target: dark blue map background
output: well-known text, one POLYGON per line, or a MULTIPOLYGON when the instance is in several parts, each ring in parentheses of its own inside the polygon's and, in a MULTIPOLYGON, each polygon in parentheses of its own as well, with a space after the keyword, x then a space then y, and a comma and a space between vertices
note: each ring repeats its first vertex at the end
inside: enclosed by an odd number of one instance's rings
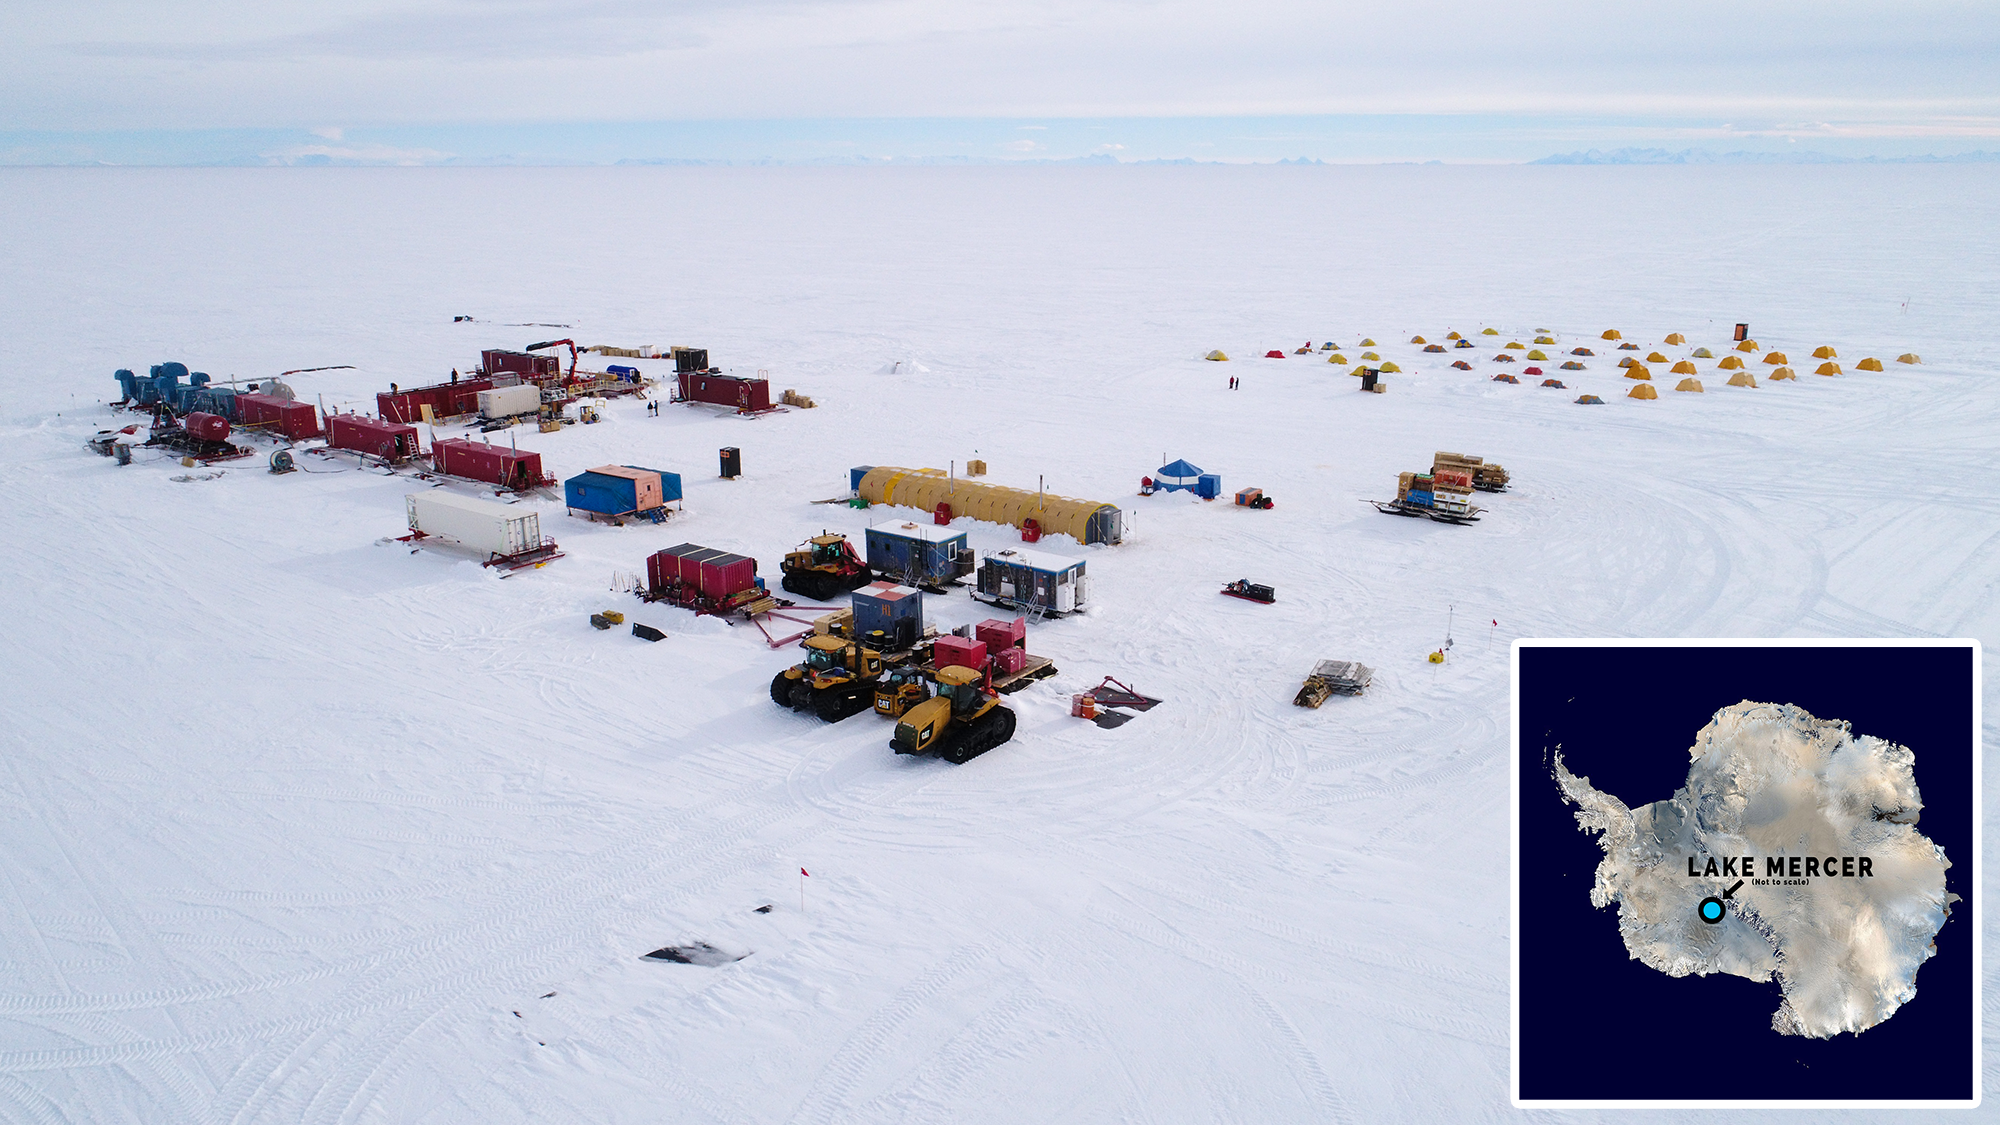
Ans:
POLYGON ((1521 803, 1520 1096, 1524 1099, 1969 1099, 1975 1090, 1972 1038, 1972 807, 1973 670, 1971 648, 1523 648, 1520 673, 1521 803), (1673 979, 1630 958, 1617 930, 1617 905, 1595 910, 1588 898, 1602 850, 1578 828, 1551 775, 1550 750, 1560 744, 1568 769, 1633 807, 1668 798, 1685 783, 1694 737, 1717 710, 1744 700, 1797 704, 1820 719, 1845 719, 1857 735, 1871 735, 1911 747, 1924 810, 1917 829, 1946 850, 1948 890, 1962 898, 1935 940, 1939 952, 1918 970, 1916 997, 1882 1025, 1829 1040, 1777 1035, 1768 1023, 1781 998, 1780 986, 1723 974, 1673 979))

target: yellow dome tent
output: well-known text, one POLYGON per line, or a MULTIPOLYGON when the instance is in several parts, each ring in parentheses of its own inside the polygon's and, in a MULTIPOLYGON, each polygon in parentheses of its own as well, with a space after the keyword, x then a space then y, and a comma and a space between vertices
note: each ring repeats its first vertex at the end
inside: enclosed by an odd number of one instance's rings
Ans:
POLYGON ((1774 381, 1781 380, 1796 380, 1796 373, 1790 367, 1779 367, 1768 373, 1768 378, 1774 381))
POLYGON ((1532 361, 1546 361, 1549 357, 1539 349, 1528 351, 1526 358, 1532 361))
POLYGON ((1733 356, 1729 356, 1722 359, 1718 365, 1720 369, 1729 370, 1740 369, 1744 366, 1743 362, 1739 357, 1733 356))
POLYGON ((1650 370, 1643 365, 1635 363, 1625 370, 1625 377, 1637 380, 1651 380, 1650 370))
POLYGON ((1497 330, 1489 327, 1481 330, 1481 335, 1491 335, 1496 336, 1501 334, 1497 330))
POLYGON ((1921 364, 1921 358, 1914 353, 1904 353, 1898 357, 1897 362, 1907 364, 1921 364))
POLYGON ((1229 358, 1225 353, 1218 349, 1212 351, 1205 356, 1205 359, 1211 361, 1227 361, 1229 358))
POLYGON ((1410 343, 1416 345, 1423 345, 1427 343, 1426 339, 1420 335, 1411 337, 1410 343))
POLYGON ((1646 357, 1646 361, 1650 363, 1665 363, 1669 362, 1667 358, 1661 352, 1656 351, 1649 353, 1646 357))
POLYGON ((1519 350, 1526 346, 1516 341, 1511 341, 1502 346, 1503 350, 1519 350))
POLYGON ((1620 358, 1617 366, 1621 368, 1629 368, 1637 365, 1637 361, 1628 356, 1620 358))
POLYGON ((1345 365, 1348 361, 1346 357, 1337 352, 1329 356, 1328 361, 1330 363, 1340 365, 1345 365))
POLYGON ((1773 351, 1765 354, 1762 361, 1769 365, 1778 366, 1788 364, 1788 358, 1783 352, 1773 351))
POLYGON ((1677 332, 1668 334, 1664 339, 1663 343, 1669 345, 1681 345, 1685 343, 1685 336, 1680 333, 1677 332))
POLYGON ((1673 365, 1672 370, 1673 374, 1692 375, 1697 373, 1697 368, 1690 360, 1681 360, 1673 365))
POLYGON ((1631 387, 1627 397, 1638 399, 1657 399, 1657 391, 1648 383, 1639 383, 1631 387))
POLYGON ((1762 350, 1755 340, 1746 339, 1736 345, 1735 351, 1748 353, 1762 350))
POLYGON ((1360 341, 1360 346, 1366 348, 1376 346, 1375 341, 1369 338, 1365 338, 1360 341))
POLYGON ((1385 373, 1400 373, 1401 370, 1399 366, 1393 362, 1384 362, 1378 370, 1385 373))
POLYGON ((1553 337, 1545 335, 1539 335, 1534 338, 1534 343, 1538 345, 1555 345, 1557 342, 1553 337))
POLYGON ((942 502, 950 505, 954 515, 1019 527, 1029 518, 1037 520, 1044 532, 1066 534, 1082 544, 1121 541, 1123 516, 1113 505, 950 477, 935 470, 914 470, 878 466, 867 471, 857 488, 860 496, 874 503, 933 511, 942 502))
POLYGON ((1837 358, 1837 351, 1831 346, 1822 345, 1812 353, 1814 358, 1825 359, 1832 359, 1837 358))
POLYGON ((1754 388, 1758 385, 1754 377, 1747 371, 1740 371, 1731 375, 1727 385, 1733 386, 1754 388))
POLYGON ((1695 358, 1714 358, 1713 353, 1707 347, 1698 347, 1690 354, 1695 358))
POLYGON ((1348 374, 1357 377, 1361 377, 1370 369, 1364 365, 1356 365, 1348 374))
POLYGON ((1698 379, 1690 377, 1679 381, 1674 389, 1678 392, 1704 393, 1704 388, 1698 379))
POLYGON ((1379 361, 1380 357, 1377 353, 1370 351, 1362 352, 1361 359, 1365 361, 1379 361))
POLYGON ((1448 332, 1445 339, 1453 340, 1455 341, 1464 338, 1456 330, 1448 332))
POLYGON ((1601 334, 1601 339, 1606 340, 1617 340, 1622 339, 1622 335, 1619 330, 1613 329, 1607 329, 1601 334))
POLYGON ((1836 376, 1842 374, 1842 370, 1839 364, 1830 361, 1820 364, 1815 373, 1824 376, 1836 376))
POLYGON ((1884 371, 1880 360, 1871 357, 1860 360, 1856 366, 1858 370, 1878 372, 1884 371))

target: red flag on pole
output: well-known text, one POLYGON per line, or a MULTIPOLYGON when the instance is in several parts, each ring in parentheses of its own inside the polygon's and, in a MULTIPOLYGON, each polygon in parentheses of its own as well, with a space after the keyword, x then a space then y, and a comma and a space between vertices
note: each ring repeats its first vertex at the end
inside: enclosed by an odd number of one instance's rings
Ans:
POLYGON ((809 877, 809 873, 806 869, 802 868, 800 870, 802 877, 809 877))

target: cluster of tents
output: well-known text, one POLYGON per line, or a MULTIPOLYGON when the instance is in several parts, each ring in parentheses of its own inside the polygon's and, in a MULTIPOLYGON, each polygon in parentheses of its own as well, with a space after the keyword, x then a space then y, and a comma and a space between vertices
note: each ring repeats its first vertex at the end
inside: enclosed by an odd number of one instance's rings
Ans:
MULTIPOLYGON (((1693 360, 1717 358, 1708 347, 1696 347, 1684 358, 1674 362, 1656 349, 1640 361, 1626 355, 1618 363, 1626 378, 1636 381, 1626 397, 1657 400, 1649 364, 1671 365, 1670 374, 1684 376, 1674 386, 1676 392, 1701 393, 1705 390, 1693 360)), ((1763 353, 1757 359, 1769 369, 1765 377, 1772 381, 1796 380, 1797 375, 1785 353, 1774 350, 1766 351, 1754 339, 1735 341, 1732 354, 1723 356, 1717 364, 1717 372, 1728 372, 1727 386, 1754 388, 1760 385, 1743 358, 1763 353)), ((1540 348, 1557 346, 1557 339, 1546 329, 1536 329, 1532 348, 1512 340, 1492 357, 1494 362, 1516 362, 1510 351, 1524 351, 1526 360, 1542 362, 1551 358, 1540 348)), ((1449 331, 1443 339, 1453 342, 1450 348, 1416 334, 1409 342, 1430 354, 1476 346, 1457 331, 1449 331)), ((1811 353, 1820 362, 1813 372, 1826 377, 1844 374, 1834 347, 1822 345, 1811 353)), ((1351 374, 1362 375, 1373 362, 1377 372, 1400 372, 1394 361, 1383 361, 1375 351, 1364 351, 1351 374)), ((1624 341, 1619 329, 1606 329, 1599 339, 1618 342, 1618 350, 1639 351, 1639 345, 1624 341)), ((1319 346, 1319 352, 1330 353, 1327 362, 1343 365, 1349 361, 1330 339, 1319 346)), ((1869 356, 1854 364, 1857 371, 1882 372, 1883 361, 1869 356)), ((1661 340, 1664 346, 1686 346, 1686 335, 1674 331, 1661 340)), ((1579 358, 1560 363, 1562 371, 1587 370, 1579 358)), ((1895 362, 1912 365, 1923 363, 1916 353, 1902 353, 1895 362)), ((1230 358, 1220 349, 1209 352, 1204 359, 1224 362, 1230 358)), ((1575 347, 1569 353, 1578 357, 1592 357, 1596 354, 1588 347, 1575 347)), ((1510 374, 1499 374, 1492 381, 1517 384, 1521 381, 1510 374)), ((1305 355, 1315 351, 1309 340, 1292 354, 1305 355)), ((1540 386, 1565 388, 1560 380, 1548 377, 1540 386)), ((1265 358, 1286 358, 1283 350, 1267 350, 1265 358)), ((1470 372, 1472 366, 1461 359, 1450 366, 1470 372)), ((1582 395, 1577 402, 1602 403, 1595 395, 1582 395)), ((1498 330, 1484 327, 1480 335, 1501 336, 1498 330)), ((1373 339, 1362 339, 1361 348, 1377 347, 1373 339)), ((1540 368, 1528 367, 1523 374, 1542 375, 1540 368)))

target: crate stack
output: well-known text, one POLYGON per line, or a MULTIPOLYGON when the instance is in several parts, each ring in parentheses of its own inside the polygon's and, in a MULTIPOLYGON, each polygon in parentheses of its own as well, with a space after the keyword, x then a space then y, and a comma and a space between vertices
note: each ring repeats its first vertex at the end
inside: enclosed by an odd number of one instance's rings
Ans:
POLYGON ((1456 515, 1465 515, 1469 513, 1470 495, 1473 490, 1473 469, 1458 465, 1435 464, 1429 478, 1432 483, 1432 507, 1441 512, 1456 515))
POLYGON ((1443 451, 1434 453, 1433 474, 1440 470, 1466 472, 1470 477, 1474 488, 1495 492, 1504 490, 1510 479, 1506 470, 1498 464, 1485 462, 1482 458, 1443 451))

